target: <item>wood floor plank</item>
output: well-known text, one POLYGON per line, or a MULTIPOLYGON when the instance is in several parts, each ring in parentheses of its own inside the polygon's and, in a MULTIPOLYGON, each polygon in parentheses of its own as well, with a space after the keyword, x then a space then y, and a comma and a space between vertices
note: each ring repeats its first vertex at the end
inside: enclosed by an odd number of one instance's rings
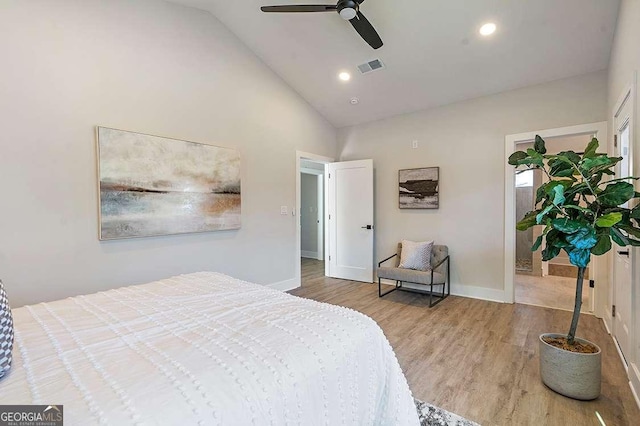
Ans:
POLYGON ((590 315, 581 315, 578 335, 597 343, 603 350, 603 370, 602 395, 596 400, 587 402, 577 401, 559 395, 544 386, 538 372, 538 336, 546 332, 565 332, 570 323, 571 312, 518 304, 504 304, 451 296, 433 308, 428 308, 428 297, 411 293, 397 291, 379 299, 375 285, 335 279, 324 277, 324 263, 303 258, 303 286, 290 292, 294 295, 350 308, 362 312, 377 321, 393 347, 415 397, 457 413, 485 425, 600 425, 595 412, 600 414, 608 426, 640 425, 640 411, 633 398, 625 372, 612 340, 600 320, 590 315))

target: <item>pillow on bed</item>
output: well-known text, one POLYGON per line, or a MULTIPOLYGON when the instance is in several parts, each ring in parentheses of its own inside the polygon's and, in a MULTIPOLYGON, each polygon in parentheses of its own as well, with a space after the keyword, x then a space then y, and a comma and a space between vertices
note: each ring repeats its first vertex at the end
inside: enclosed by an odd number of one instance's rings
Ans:
POLYGON ((11 366, 12 358, 11 354, 13 345, 13 324, 10 306, 1 280, 0 281, 0 379, 8 372, 11 366))
POLYGON ((401 257, 399 267, 402 268, 426 271, 431 269, 431 254, 434 243, 434 241, 420 242, 415 242, 406 240, 402 240, 402 244, 401 257))

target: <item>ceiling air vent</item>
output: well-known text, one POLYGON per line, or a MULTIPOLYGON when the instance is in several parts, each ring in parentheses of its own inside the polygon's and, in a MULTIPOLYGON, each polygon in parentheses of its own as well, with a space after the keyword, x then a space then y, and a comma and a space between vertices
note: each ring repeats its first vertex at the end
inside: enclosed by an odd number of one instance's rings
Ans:
POLYGON ((382 61, 378 59, 376 59, 369 62, 359 65, 358 64, 358 68, 361 74, 365 74, 384 68, 384 65, 382 61))

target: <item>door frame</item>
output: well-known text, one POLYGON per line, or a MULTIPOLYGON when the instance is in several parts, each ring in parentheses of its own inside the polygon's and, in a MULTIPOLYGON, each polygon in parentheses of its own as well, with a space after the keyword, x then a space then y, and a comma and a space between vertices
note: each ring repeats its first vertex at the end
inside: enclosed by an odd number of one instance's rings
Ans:
MULTIPOLYGON (((610 273, 610 279, 611 285, 609 291, 609 303, 606 311, 607 315, 604 319, 621 359, 627 370, 630 387, 639 406, 640 402, 638 395, 640 391, 640 351, 638 347, 638 326, 640 318, 640 268, 637 261, 638 250, 634 247, 630 247, 631 285, 631 312, 629 336, 630 340, 629 344, 631 348, 626 360, 617 345, 615 334, 615 325, 611 313, 611 307, 615 302, 614 269, 613 264, 610 273)), ((631 110, 629 120, 630 131, 629 140, 629 175, 634 177, 634 171, 639 169, 634 165, 635 158, 634 153, 636 145, 636 119, 638 115, 637 102, 637 72, 634 72, 630 83, 626 86, 614 105, 611 117, 611 141, 618 132, 616 120, 626 102, 630 102, 631 110)))
MULTIPOLYGON (((296 273, 295 277, 296 287, 301 287, 301 225, 300 220, 301 198, 301 180, 300 176, 302 167, 301 166, 301 160, 305 159, 320 163, 329 164, 327 163, 336 162, 334 158, 296 150, 295 168, 296 174, 296 183, 295 187, 296 195, 296 202, 294 214, 296 218, 295 223, 295 236, 296 240, 295 261, 295 269, 296 273)), ((324 227, 325 232, 324 253, 323 257, 327 260, 327 241, 326 230, 328 227, 324 227)), ((325 218, 324 222, 326 223, 326 191, 325 189, 325 197, 323 205, 323 214, 325 218)), ((325 183, 326 181, 326 172, 325 174, 325 183)))
MULTIPOLYGON (((508 164, 508 158, 515 150, 518 143, 533 141, 536 135, 547 138, 585 134, 594 134, 602 142, 608 140, 607 128, 608 122, 600 122, 542 130, 505 136, 505 154, 504 158, 505 170, 505 182, 504 243, 504 303, 515 303, 515 252, 516 230, 515 180, 514 167, 508 164)), ((593 302, 595 316, 601 318, 604 314, 609 281, 607 261, 607 256, 594 256, 590 265, 592 274, 598 284, 595 287, 593 302)), ((605 143, 606 151, 610 151, 609 143, 605 143)))

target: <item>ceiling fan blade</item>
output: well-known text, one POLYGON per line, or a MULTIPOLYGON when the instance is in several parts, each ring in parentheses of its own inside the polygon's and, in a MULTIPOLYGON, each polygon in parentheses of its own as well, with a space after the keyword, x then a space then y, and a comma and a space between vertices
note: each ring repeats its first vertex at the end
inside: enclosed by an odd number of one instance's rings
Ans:
POLYGON ((299 12, 333 12, 337 11, 337 5, 283 5, 281 6, 264 6, 260 8, 264 12, 294 13, 299 12))
POLYGON ((365 17, 362 13, 358 11, 357 16, 349 21, 355 29, 361 36, 373 49, 377 49, 383 46, 383 43, 380 37, 372 25, 365 17))

